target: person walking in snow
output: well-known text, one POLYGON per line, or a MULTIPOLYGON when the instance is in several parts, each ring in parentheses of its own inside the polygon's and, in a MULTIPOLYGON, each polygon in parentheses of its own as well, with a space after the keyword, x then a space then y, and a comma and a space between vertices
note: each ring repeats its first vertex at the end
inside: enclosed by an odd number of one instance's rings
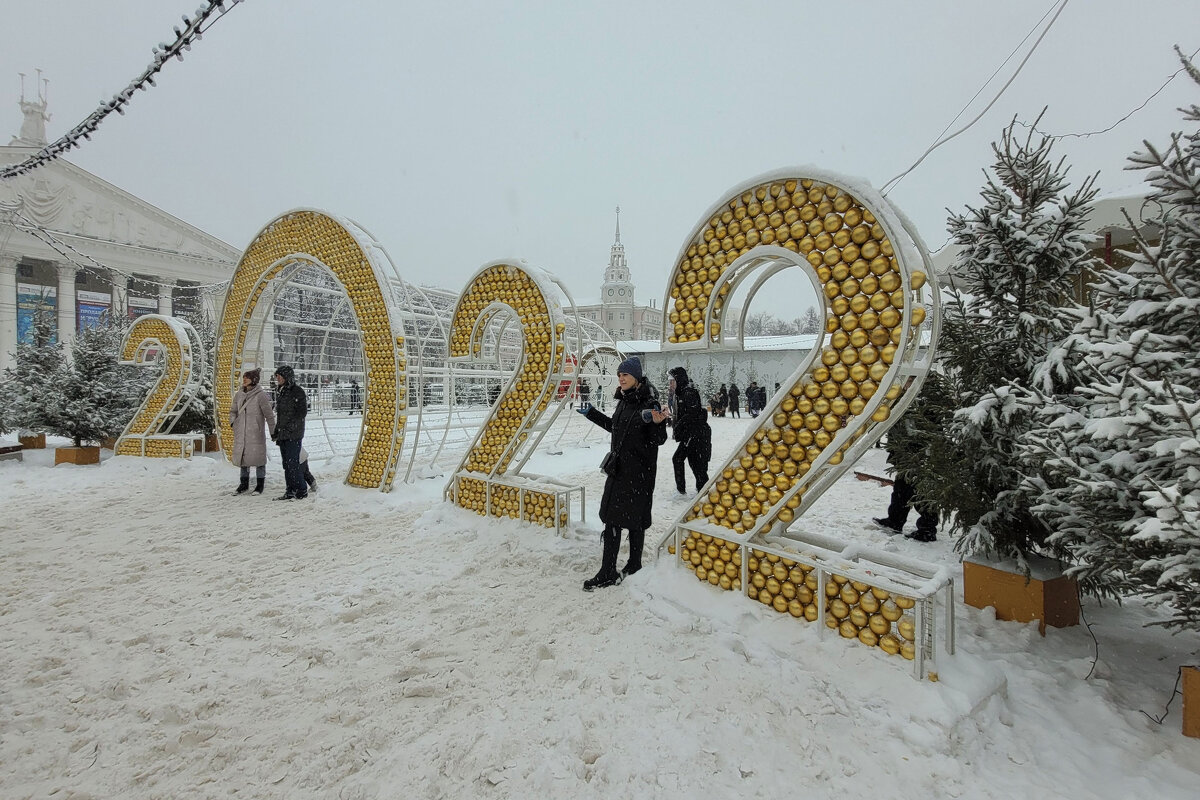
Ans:
POLYGON ((729 402, 729 397, 726 385, 722 383, 717 393, 713 409, 715 416, 725 417, 729 402))
POLYGON ((918 434, 914 427, 914 422, 919 417, 932 412, 924 400, 924 396, 919 394, 907 411, 887 433, 886 446, 894 478, 887 516, 873 519, 875 523, 892 535, 901 533, 909 515, 910 508, 915 508, 919 514, 915 531, 904 535, 908 539, 920 542, 935 542, 939 516, 937 510, 916 497, 916 490, 903 469, 897 465, 901 455, 919 456, 923 447, 918 434))
POLYGON ((645 531, 650 526, 659 448, 667 439, 665 423, 669 415, 662 412, 650 386, 643 376, 642 365, 636 357, 621 362, 617 369, 618 387, 614 395, 617 405, 611 418, 593 407, 583 411, 589 420, 611 433, 609 467, 598 513, 604 525, 602 535, 602 564, 596 575, 583 583, 584 592, 615 585, 625 577, 640 570, 645 531), (629 560, 619 573, 616 566, 622 528, 628 530, 629 560))
POLYGON ((308 406, 306 392, 295 382, 293 368, 284 364, 275 371, 274 377, 277 388, 276 415, 276 425, 272 437, 279 447, 285 476, 286 492, 275 500, 305 499, 308 489, 300 464, 300 455, 308 406))
POLYGON ((692 384, 684 367, 678 366, 668 372, 676 384, 676 410, 674 418, 674 438, 679 444, 672 458, 676 488, 679 494, 686 495, 685 462, 691 467, 698 493, 708 480, 708 466, 711 455, 711 429, 707 420, 707 413, 702 405, 699 393, 692 384))
POLYGON ((731 384, 728 390, 728 406, 731 417, 740 418, 740 411, 739 406, 741 393, 736 384, 731 384))
POLYGON ((242 389, 234 394, 229 421, 233 430, 234 442, 231 462, 240 469, 240 482, 235 491, 235 496, 249 491, 249 468, 256 467, 256 484, 252 494, 261 495, 264 489, 266 457, 266 431, 274 435, 276 421, 269 396, 260 384, 260 369, 253 369, 245 372, 242 377, 242 389))
POLYGON ((585 411, 590 404, 589 402, 590 394, 590 387, 586 379, 580 379, 578 387, 578 391, 580 402, 580 409, 585 411))

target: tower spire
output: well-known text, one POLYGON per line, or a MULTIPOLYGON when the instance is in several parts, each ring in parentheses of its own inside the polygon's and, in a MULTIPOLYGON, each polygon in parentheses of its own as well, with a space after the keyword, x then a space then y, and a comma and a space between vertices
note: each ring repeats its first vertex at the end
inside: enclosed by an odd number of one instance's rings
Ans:
POLYGON ((615 241, 616 245, 620 243, 620 234, 619 219, 620 209, 619 204, 616 208, 616 222, 615 241))

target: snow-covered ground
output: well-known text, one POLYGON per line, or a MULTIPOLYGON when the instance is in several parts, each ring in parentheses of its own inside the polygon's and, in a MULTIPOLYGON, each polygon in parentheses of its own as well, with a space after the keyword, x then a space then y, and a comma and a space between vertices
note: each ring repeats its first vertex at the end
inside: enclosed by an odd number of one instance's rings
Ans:
MULTIPOLYGON (((342 486, 346 461, 313 461, 320 492, 303 502, 270 502, 283 483, 277 462, 270 465, 267 497, 230 497, 237 471, 210 456, 183 462, 110 457, 100 467, 53 466, 50 451, 27 453, 25 463, 0 462, 0 798, 198 798, 585 797, 1192 798, 1200 796, 1200 740, 1181 737, 1179 697, 1161 726, 1147 716, 1162 714, 1181 664, 1200 663, 1200 636, 1143 627, 1163 616, 1139 602, 1084 606, 1099 646, 1099 662, 1088 679, 1096 649, 1086 626, 1046 633, 959 604, 956 656, 938 655, 939 682, 913 680, 907 662, 835 637, 739 596, 717 591, 665 558, 617 587, 585 595, 579 587, 598 565, 602 441, 575 414, 566 414, 527 469, 586 485, 590 519, 565 538, 516 522, 488 520, 441 502, 444 478, 421 480, 386 494, 342 486)), ((848 476, 804 520, 814 530, 952 566, 957 562, 948 540, 926 545, 888 538, 869 524, 886 506, 888 489, 848 476)), ((674 498, 669 446, 661 449, 653 542, 684 504, 674 498)), ((713 419, 716 454, 729 452, 748 420, 713 419)), ((865 460, 881 470, 882 452, 865 460)))

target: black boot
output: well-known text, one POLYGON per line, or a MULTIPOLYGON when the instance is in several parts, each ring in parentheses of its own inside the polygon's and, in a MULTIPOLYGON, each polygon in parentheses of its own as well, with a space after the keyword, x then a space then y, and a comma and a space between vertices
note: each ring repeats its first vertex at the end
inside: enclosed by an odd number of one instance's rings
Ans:
POLYGON ((264 490, 264 480, 266 479, 260 477, 256 479, 256 484, 255 488, 253 492, 254 495, 262 495, 264 490))
POLYGON ((645 535, 645 531, 638 531, 630 530, 628 535, 629 549, 629 558, 627 563, 621 572, 623 577, 634 574, 642 568, 642 564, 641 560, 645 535))
POLYGON ((248 491, 249 487, 249 477, 247 475, 241 477, 239 484, 235 491, 234 495, 239 495, 248 491))
POLYGON ((619 546, 620 530, 607 528, 602 533, 602 565, 598 573, 592 578, 584 582, 583 587, 584 591, 590 592, 596 589, 616 585, 622 580, 622 575, 616 569, 616 563, 619 546))

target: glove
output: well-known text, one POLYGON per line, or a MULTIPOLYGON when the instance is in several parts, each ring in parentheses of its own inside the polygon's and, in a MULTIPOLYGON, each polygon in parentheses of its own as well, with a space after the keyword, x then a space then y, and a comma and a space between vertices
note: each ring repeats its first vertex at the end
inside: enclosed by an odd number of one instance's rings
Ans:
POLYGON ((586 415, 590 409, 590 405, 580 408, 575 409, 577 414, 586 415))

